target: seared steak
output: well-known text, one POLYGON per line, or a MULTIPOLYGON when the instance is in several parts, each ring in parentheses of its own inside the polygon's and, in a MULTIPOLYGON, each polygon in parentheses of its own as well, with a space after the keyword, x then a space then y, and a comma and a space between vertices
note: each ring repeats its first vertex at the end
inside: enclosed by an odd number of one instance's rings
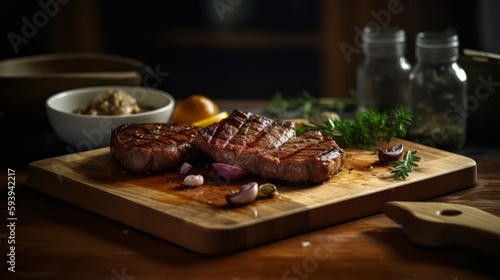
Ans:
POLYGON ((192 143, 199 130, 199 128, 186 124, 146 123, 144 124, 126 124, 113 129, 111 136, 110 147, 111 153, 115 160, 125 169, 132 172, 145 173, 165 170, 177 166, 195 154, 197 150, 192 147, 192 143))
POLYGON ((251 113, 234 110, 229 117, 224 119, 201 130, 197 136, 194 145, 204 152, 217 162, 240 166, 245 166, 252 167, 256 165, 257 155, 268 150, 277 148, 290 139, 295 136, 295 125, 293 122, 275 121, 268 118, 251 113))
POLYGON ((334 140, 318 131, 310 131, 289 140, 277 149, 271 150, 260 154, 257 161, 256 169, 259 176, 265 179, 276 179, 299 183, 320 183, 326 181, 333 175, 339 172, 345 160, 344 152, 339 147, 334 140))
POLYGON ((194 145, 207 154, 215 161, 238 166, 265 179, 280 180, 295 183, 320 183, 328 179, 342 168, 345 158, 344 151, 338 146, 334 140, 320 132, 309 132, 297 137, 295 133, 295 126, 294 122, 272 120, 266 117, 246 112, 235 110, 229 117, 217 123, 211 125, 199 131, 194 141, 194 145))

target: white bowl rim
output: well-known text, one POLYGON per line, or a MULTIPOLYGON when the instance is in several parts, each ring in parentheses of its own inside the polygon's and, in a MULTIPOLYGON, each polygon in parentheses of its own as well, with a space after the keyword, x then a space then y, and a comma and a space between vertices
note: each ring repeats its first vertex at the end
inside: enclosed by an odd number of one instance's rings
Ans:
POLYGON ((79 88, 72 89, 63 91, 55 94, 49 97, 45 102, 47 107, 51 110, 65 114, 77 117, 88 118, 101 118, 120 119, 130 117, 134 117, 145 116, 158 113, 160 111, 166 110, 171 107, 173 108, 175 100, 172 95, 164 91, 153 88, 144 87, 138 86, 129 86, 118 85, 114 86, 95 86, 79 88), (87 92, 90 91, 103 91, 111 89, 121 89, 127 91, 136 88, 142 89, 157 94, 164 95, 170 102, 166 105, 156 109, 134 114, 126 115, 92 115, 78 114, 54 108, 50 103, 55 99, 62 98, 69 95, 87 92))

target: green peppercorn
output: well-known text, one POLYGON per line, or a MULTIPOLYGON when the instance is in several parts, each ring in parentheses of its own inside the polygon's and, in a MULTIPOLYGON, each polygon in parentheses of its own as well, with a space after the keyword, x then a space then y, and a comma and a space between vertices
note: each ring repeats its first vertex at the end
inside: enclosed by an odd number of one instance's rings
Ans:
POLYGON ((264 195, 269 196, 274 196, 278 194, 278 192, 277 187, 273 184, 269 183, 265 183, 260 186, 259 189, 264 195))

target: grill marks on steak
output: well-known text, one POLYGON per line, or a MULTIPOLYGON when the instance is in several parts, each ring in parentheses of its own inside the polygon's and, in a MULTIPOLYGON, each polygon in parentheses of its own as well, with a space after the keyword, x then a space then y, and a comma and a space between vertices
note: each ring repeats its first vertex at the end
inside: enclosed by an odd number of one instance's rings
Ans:
POLYGON ((130 124, 122 125, 112 131, 110 148, 112 156, 124 168, 132 172, 145 173, 165 170, 179 165, 183 162, 193 158, 201 150, 217 162, 239 166, 265 179, 278 180, 294 183, 320 183, 327 180, 342 169, 345 159, 344 151, 338 146, 334 140, 318 131, 307 132, 300 136, 295 135, 295 122, 273 120, 266 117, 236 110, 227 118, 202 129, 186 124, 166 124, 160 123, 130 124))
POLYGON ((113 157, 124 169, 134 172, 141 173, 145 173, 165 170, 176 166, 195 155, 197 150, 191 145, 200 128, 185 124, 147 123, 142 124, 126 124, 113 129, 111 135, 110 150, 113 157))
POLYGON ((227 118, 222 120, 214 126, 210 126, 199 133, 205 133, 211 137, 210 142, 224 142, 224 145, 237 148, 255 148, 259 149, 276 148, 295 135, 295 125, 293 122, 281 121, 277 121, 258 115, 252 113, 236 110, 227 118))
POLYGON ((236 110, 227 118, 200 130, 194 141, 194 145, 207 154, 215 161, 239 166, 265 179, 281 180, 296 183, 321 183, 340 171, 345 160, 344 151, 338 146, 334 140, 318 131, 305 133, 297 137, 295 133, 295 124, 291 122, 274 120, 247 112, 236 110))
MULTIPOLYGON (((234 110, 229 117, 200 130, 193 144, 217 162, 240 166, 244 168, 256 165, 257 155, 268 150, 277 148, 290 139, 295 136, 295 125, 293 122, 279 121, 275 121, 262 116, 238 110, 234 110)), ((250 172, 253 169, 247 168, 250 172)))
POLYGON ((289 140, 277 149, 271 150, 261 154, 257 161, 257 172, 263 179, 278 179, 298 183, 320 183, 325 181, 335 174, 339 172, 343 165, 345 158, 343 150, 338 146, 334 140, 318 131, 310 131, 289 140))

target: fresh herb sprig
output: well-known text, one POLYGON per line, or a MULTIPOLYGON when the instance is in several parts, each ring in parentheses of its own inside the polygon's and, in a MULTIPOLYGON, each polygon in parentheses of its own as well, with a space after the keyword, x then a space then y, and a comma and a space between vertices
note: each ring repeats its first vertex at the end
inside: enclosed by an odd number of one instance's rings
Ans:
POLYGON ((331 111, 341 113, 354 105, 354 99, 352 98, 339 99, 331 98, 319 98, 312 95, 307 91, 303 90, 300 95, 292 96, 284 96, 281 92, 277 92, 273 97, 270 104, 265 108, 264 113, 267 116, 276 119, 298 118, 302 118, 310 120, 315 119, 324 111, 331 111))
POLYGON ((296 116, 309 119, 316 117, 317 113, 315 109, 316 98, 308 93, 307 91, 303 91, 301 95, 294 97, 285 97, 281 92, 277 92, 271 100, 270 105, 265 109, 265 114, 273 118, 286 118, 289 113, 293 110, 297 110, 296 116))
POLYGON ((389 163, 393 168, 393 169, 390 174, 393 174, 394 179, 400 180, 404 180, 408 177, 410 172, 412 172, 413 168, 413 167, 417 167, 420 166, 416 163, 420 161, 420 157, 416 155, 417 151, 407 151, 403 158, 403 160, 390 162, 389 163))
POLYGON ((378 143, 383 141, 388 142, 392 141, 396 137, 404 137, 407 132, 407 128, 410 124, 412 119, 412 115, 401 107, 393 113, 393 118, 390 120, 387 114, 372 110, 359 113, 355 119, 337 120, 329 119, 322 124, 311 124, 301 123, 298 127, 296 131, 298 135, 308 131, 318 130, 334 138, 339 145, 344 148, 351 147, 358 147, 364 149, 374 149, 378 143))

